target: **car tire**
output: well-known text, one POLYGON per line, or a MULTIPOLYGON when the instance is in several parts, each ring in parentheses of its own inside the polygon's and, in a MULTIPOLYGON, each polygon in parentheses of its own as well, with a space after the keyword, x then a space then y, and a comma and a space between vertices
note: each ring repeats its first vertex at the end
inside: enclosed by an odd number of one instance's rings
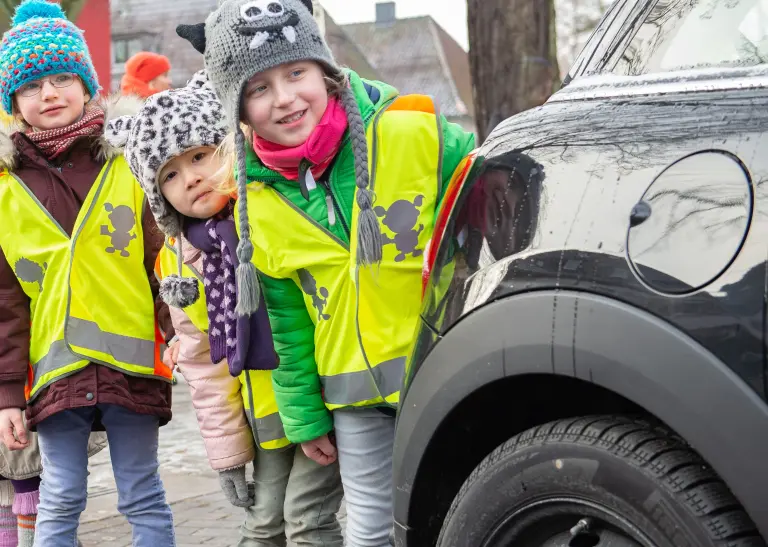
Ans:
POLYGON ((509 440, 484 459, 468 478, 455 499, 445 520, 437 543, 438 547, 528 547, 555 545, 575 547, 625 546, 694 547, 766 547, 754 524, 725 484, 691 447, 666 428, 643 419, 624 416, 593 416, 562 420, 533 428, 509 440))

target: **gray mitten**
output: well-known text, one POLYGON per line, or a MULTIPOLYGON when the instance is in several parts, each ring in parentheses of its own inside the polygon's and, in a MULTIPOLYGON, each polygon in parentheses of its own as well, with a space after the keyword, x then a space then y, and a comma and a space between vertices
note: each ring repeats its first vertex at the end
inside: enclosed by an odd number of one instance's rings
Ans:
POLYGON ((235 506, 244 508, 253 506, 256 502, 253 493, 253 489, 250 489, 246 479, 245 466, 233 469, 219 472, 219 478, 221 487, 225 495, 230 503, 235 506))

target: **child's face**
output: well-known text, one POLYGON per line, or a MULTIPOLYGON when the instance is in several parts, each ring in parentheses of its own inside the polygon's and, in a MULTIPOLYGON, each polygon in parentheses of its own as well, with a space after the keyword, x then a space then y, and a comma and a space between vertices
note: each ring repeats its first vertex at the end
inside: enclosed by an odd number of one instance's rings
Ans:
POLYGON ((258 74, 247 83, 244 92, 244 118, 248 124, 259 137, 287 147, 295 147, 305 143, 324 114, 328 103, 328 95, 323 72, 319 64, 310 61, 280 65, 258 74))
POLYGON ((85 105, 91 98, 86 92, 79 78, 71 73, 60 73, 52 76, 48 76, 29 82, 17 90, 14 95, 16 107, 26 123, 31 127, 41 130, 57 129, 73 124, 82 117, 85 105))
POLYGON ((172 81, 170 77, 168 72, 167 72, 158 76, 149 82, 148 85, 153 91, 160 92, 165 91, 171 89, 172 81))
POLYGON ((198 147, 171 159, 160 171, 158 181, 162 193, 173 207, 184 216, 201 219, 211 218, 222 210, 227 204, 229 199, 227 195, 217 192, 211 179, 221 165, 215 159, 213 147, 198 147))

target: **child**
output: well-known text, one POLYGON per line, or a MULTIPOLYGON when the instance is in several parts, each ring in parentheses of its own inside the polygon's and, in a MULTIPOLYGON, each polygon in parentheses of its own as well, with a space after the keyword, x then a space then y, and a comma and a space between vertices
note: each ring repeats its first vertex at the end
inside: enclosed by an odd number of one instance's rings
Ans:
POLYGON ((259 270, 280 364, 272 376, 278 405, 288 440, 301 444, 306 454, 322 464, 339 459, 348 513, 347 546, 386 546, 392 525, 392 458, 396 407, 405 364, 420 311, 422 255, 433 229, 435 211, 446 183, 461 160, 473 147, 473 137, 439 116, 431 100, 423 96, 398 97, 396 90, 379 82, 365 82, 356 73, 339 69, 313 18, 311 0, 281 0, 262 10, 259 1, 225 0, 203 26, 188 28, 188 36, 204 51, 208 73, 235 132, 238 223, 241 239, 238 251, 238 310, 246 315, 257 310, 259 287, 255 271, 259 270), (238 123, 245 123, 253 134, 246 138, 238 123), (336 445, 328 436, 334 429, 336 445))
MULTIPOLYGON (((38 510, 41 467, 41 460, 36 433, 29 433, 29 445, 22 450, 9 451, 4 444, 0 443, 0 504, 0 547, 32 547, 34 543, 36 518, 38 510)), ((102 431, 91 434, 88 450, 89 457, 106 447, 106 437, 102 431)))
POLYGON ((125 72, 121 80, 120 86, 122 94, 133 94, 144 99, 154 94, 171 88, 171 81, 169 74, 171 67, 170 60, 165 56, 151 52, 142 51, 137 53, 125 62, 125 72))
POLYGON ((171 315, 179 341, 169 349, 170 358, 189 383, 198 420, 212 468, 220 473, 221 486, 232 505, 246 508, 246 518, 241 530, 240 547, 290 544, 342 547, 341 529, 336 519, 343 495, 337 464, 325 467, 314 462, 285 439, 271 387, 271 370, 278 366, 265 307, 249 318, 238 318, 234 312, 237 237, 228 196, 214 190, 213 174, 221 168, 221 159, 213 154, 227 133, 223 109, 203 75, 197 75, 187 87, 153 95, 134 119, 125 119, 112 139, 115 145, 125 144, 125 155, 145 191, 159 227, 171 238, 158 258, 157 273, 162 280, 161 293, 171 307, 171 315), (252 460, 254 467, 255 492, 249 492, 244 466, 252 460), (159 119, 166 131, 155 130, 159 119))
MULTIPOLYGON (((74 546, 79 518, 86 505, 88 440, 92 430, 106 429, 119 497, 118 508, 133 526, 133 545, 144 547, 175 544, 172 517, 158 473, 158 428, 171 418, 171 371, 161 362, 159 333, 152 285, 154 260, 162 242, 150 213, 142 214, 145 197, 125 161, 102 138, 105 119, 114 114, 94 100, 100 88, 81 30, 67 20, 59 4, 38 0, 25 0, 19 7, 0 45, 0 98, 4 111, 12 113, 24 128, 1 141, 3 170, 0 174, 0 414, 0 434, 9 450, 23 449, 30 444, 21 413, 26 406, 29 430, 37 431, 43 469, 35 544, 40 547, 74 546)), ((173 337, 171 323, 163 330, 173 337)))

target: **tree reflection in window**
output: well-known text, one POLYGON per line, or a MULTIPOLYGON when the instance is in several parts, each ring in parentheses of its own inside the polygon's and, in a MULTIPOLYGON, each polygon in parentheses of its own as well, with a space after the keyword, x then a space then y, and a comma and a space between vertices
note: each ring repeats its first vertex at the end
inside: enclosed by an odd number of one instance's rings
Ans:
POLYGON ((658 0, 626 49, 617 58, 613 72, 620 75, 633 76, 652 73, 713 67, 742 67, 758 65, 768 62, 768 0, 658 0))

